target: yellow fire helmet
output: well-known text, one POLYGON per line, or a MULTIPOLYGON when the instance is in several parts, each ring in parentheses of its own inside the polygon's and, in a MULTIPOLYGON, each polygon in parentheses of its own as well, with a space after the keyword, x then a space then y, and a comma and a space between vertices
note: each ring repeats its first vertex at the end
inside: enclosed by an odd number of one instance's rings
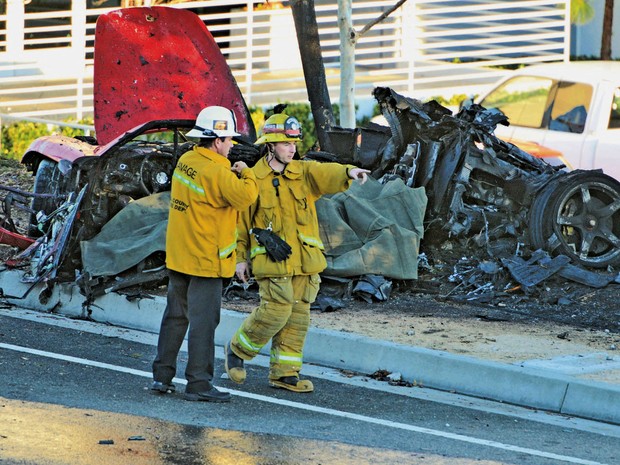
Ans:
POLYGON ((257 145, 268 143, 285 142, 294 142, 302 139, 302 130, 301 125, 295 117, 282 113, 271 115, 266 121, 262 129, 262 136, 254 143, 257 145))

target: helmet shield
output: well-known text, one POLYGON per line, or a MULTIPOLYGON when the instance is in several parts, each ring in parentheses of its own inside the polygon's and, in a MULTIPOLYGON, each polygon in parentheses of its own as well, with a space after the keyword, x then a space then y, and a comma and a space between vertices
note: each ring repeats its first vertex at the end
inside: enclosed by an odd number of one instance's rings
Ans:
POLYGON ((262 130, 262 135, 256 142, 257 145, 268 143, 283 142, 291 141, 294 142, 302 139, 302 130, 300 122, 294 117, 282 113, 270 116, 266 121, 262 130))
POLYGON ((196 120, 194 128, 185 135, 189 137, 206 138, 231 137, 241 135, 236 132, 236 119, 234 113, 230 110, 226 108, 218 106, 212 106, 206 108, 201 111, 196 120))

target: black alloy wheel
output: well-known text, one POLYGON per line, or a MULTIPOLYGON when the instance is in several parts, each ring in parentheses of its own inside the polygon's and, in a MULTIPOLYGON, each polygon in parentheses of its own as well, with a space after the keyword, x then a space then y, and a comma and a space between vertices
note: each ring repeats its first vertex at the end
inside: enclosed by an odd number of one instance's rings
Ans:
POLYGON ((534 247, 543 248, 555 254, 565 254, 578 264, 596 268, 602 268, 620 263, 620 183, 599 171, 577 171, 554 180, 538 194, 532 205, 530 212, 530 238, 534 247))

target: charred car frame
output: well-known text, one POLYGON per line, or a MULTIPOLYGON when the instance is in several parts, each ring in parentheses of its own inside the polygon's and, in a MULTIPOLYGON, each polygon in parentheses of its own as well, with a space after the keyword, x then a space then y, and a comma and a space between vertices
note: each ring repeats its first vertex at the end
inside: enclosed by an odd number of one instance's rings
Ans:
POLYGON ((375 88, 374 95, 388 124, 389 129, 376 125, 354 130, 338 130, 331 133, 334 147, 346 148, 337 157, 373 170, 373 176, 387 180, 398 175, 411 187, 425 187, 429 201, 426 216, 427 240, 440 240, 450 237, 466 237, 493 256, 500 257, 530 250, 544 249, 553 254, 564 254, 578 264, 598 269, 620 263, 620 183, 597 170, 565 172, 494 136, 493 132, 497 124, 508 124, 506 117, 498 110, 488 110, 475 104, 463 109, 455 115, 434 101, 426 103, 404 97, 387 88, 375 88))
MULTIPOLYGON (((252 143, 256 137, 251 117, 229 69, 215 42, 198 17, 189 12, 154 7, 123 10, 123 15, 112 12, 98 20, 95 43, 118 44, 95 54, 95 119, 97 139, 47 136, 33 142, 22 160, 36 175, 34 193, 17 192, 5 186, 5 204, 14 197, 33 199, 27 209, 32 217, 27 232, 17 230, 6 208, 2 232, 4 242, 26 249, 9 262, 11 266, 29 266, 24 278, 34 284, 76 280, 87 297, 102 290, 82 270, 80 243, 94 237, 115 215, 133 201, 169 190, 175 162, 193 144, 184 137, 201 109, 210 103, 233 107, 243 139, 232 150, 230 160, 242 159, 250 165, 258 159, 258 150, 252 143), (184 13, 184 35, 174 34, 176 42, 168 43, 166 33, 180 21, 179 15, 184 13), (179 40, 184 37, 188 52, 179 57, 179 40), (187 73, 190 68, 201 76, 199 82, 187 73), (127 19, 135 22, 131 29, 124 26, 127 19)), ((463 238, 492 257, 503 258, 543 249, 589 267, 602 268, 620 263, 620 183, 599 171, 565 172, 492 135, 497 124, 508 124, 503 113, 472 104, 455 115, 435 102, 423 103, 380 87, 373 91, 389 127, 372 125, 351 130, 335 128, 327 129, 333 152, 309 152, 308 158, 352 163, 371 170, 375 178, 386 182, 399 177, 410 187, 423 187, 428 197, 425 225, 427 241, 463 238)), ((144 270, 163 269, 163 254, 137 266, 127 285, 160 279, 162 275, 140 275, 144 270)))

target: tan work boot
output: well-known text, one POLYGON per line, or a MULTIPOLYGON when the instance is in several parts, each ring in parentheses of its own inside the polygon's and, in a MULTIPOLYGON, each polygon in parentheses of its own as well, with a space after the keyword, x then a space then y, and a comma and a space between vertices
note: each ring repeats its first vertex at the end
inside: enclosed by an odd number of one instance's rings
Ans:
POLYGON ((313 383, 309 380, 301 379, 295 376, 288 376, 277 379, 270 379, 269 383, 271 387, 286 389, 294 392, 303 393, 311 392, 314 390, 313 383))
POLYGON ((225 369, 230 379, 234 382, 238 384, 243 384, 246 378, 246 371, 244 367, 244 360, 239 357, 232 351, 230 347, 230 343, 225 344, 225 369))

